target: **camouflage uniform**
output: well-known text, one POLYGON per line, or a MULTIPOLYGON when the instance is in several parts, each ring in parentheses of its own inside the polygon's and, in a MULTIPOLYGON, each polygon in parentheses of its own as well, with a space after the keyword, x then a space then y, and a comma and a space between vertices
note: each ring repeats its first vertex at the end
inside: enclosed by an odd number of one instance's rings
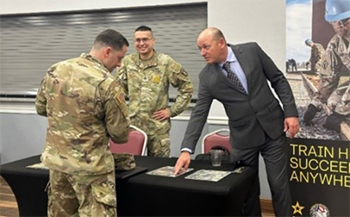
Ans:
POLYGON ((312 72, 316 72, 320 71, 321 65, 321 58, 325 52, 325 50, 322 45, 318 43, 314 43, 314 44, 311 49, 311 56, 309 61, 311 65, 311 70, 312 72))
POLYGON ((148 136, 148 155, 162 157, 170 157, 170 141, 169 137, 170 125, 170 120, 159 121, 152 118, 152 114, 157 111, 168 107, 169 97, 169 84, 178 89, 179 93, 174 104, 170 108, 170 116, 173 117, 184 111, 187 107, 192 97, 193 87, 187 73, 180 64, 167 55, 155 51, 153 56, 145 65, 137 53, 129 55, 123 59, 121 68, 118 69, 117 75, 121 79, 124 88, 129 97, 129 111, 131 123, 146 132, 148 136))
POLYGON ((48 125, 45 148, 41 157, 42 163, 50 169, 50 186, 48 192, 49 201, 48 206, 48 216, 67 216, 76 215, 79 208, 79 216, 115 216, 116 210, 115 178, 114 169, 114 160, 108 146, 109 136, 114 142, 127 142, 129 123, 127 107, 125 103, 123 91, 119 83, 101 63, 90 55, 82 54, 80 57, 64 61, 51 66, 42 81, 36 100, 36 110, 39 115, 48 116, 48 125))
POLYGON ((349 89, 348 87, 350 83, 350 48, 341 36, 335 35, 330 41, 327 47, 326 51, 321 60, 321 66, 322 66, 320 71, 321 81, 318 91, 312 99, 311 104, 315 106, 318 111, 321 111, 323 107, 323 104, 328 104, 327 105, 331 110, 343 115, 347 115, 350 114, 349 99, 349 89))

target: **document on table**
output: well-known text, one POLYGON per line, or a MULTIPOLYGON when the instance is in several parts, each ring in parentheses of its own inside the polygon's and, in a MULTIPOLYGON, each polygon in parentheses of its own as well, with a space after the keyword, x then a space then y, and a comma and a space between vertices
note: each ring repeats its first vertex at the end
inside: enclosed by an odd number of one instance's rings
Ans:
POLYGON ((201 169, 185 177, 185 179, 199 180, 206 181, 211 181, 216 182, 220 180, 228 175, 232 173, 232 171, 225 171, 211 170, 201 169))
POLYGON ((160 176, 171 177, 176 177, 184 174, 193 170, 193 168, 188 168, 187 170, 181 169, 180 173, 175 175, 174 172, 174 167, 172 166, 165 166, 148 172, 145 174, 152 175, 160 176))

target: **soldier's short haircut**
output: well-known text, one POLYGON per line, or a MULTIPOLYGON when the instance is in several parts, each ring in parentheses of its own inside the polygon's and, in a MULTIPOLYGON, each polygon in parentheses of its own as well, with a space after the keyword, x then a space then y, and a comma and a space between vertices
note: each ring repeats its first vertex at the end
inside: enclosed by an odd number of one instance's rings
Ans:
POLYGON ((124 45, 129 46, 129 44, 127 40, 122 34, 117 31, 111 29, 107 29, 100 33, 96 38, 94 42, 94 46, 109 46, 113 48, 115 50, 121 50, 124 45))
POLYGON ((135 29, 135 33, 137 31, 148 31, 152 32, 152 29, 150 27, 143 25, 142 25, 135 29))

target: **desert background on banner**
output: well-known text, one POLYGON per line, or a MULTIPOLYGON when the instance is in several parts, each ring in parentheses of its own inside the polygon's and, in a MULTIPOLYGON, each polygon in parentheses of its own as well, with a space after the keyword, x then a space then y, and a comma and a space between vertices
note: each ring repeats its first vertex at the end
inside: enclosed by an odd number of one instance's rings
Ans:
MULTIPOLYGON (((311 216, 311 210, 316 210, 324 216, 350 216, 350 138, 349 123, 345 120, 341 123, 339 132, 325 128, 324 125, 328 116, 333 112, 324 104, 324 109, 316 114, 311 123, 306 123, 303 118, 306 111, 320 83, 320 74, 312 70, 309 62, 311 54, 311 48, 305 44, 307 39, 311 39, 316 43, 321 44, 325 50, 328 43, 335 33, 330 23, 325 20, 325 0, 286 0, 286 36, 287 34, 286 76, 292 88, 296 101, 299 114, 300 127, 300 131, 296 138, 289 140, 289 153, 290 179, 292 195, 293 211, 293 216, 311 216)), ((350 0, 342 0, 348 2, 350 5, 350 0)))

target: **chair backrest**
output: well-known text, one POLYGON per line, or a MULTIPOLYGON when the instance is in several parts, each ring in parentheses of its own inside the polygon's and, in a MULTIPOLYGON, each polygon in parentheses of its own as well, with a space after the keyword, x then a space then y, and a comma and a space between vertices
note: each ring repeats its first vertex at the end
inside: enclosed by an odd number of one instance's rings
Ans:
POLYGON ((222 147, 226 149, 230 154, 232 150, 232 148, 229 141, 229 129, 219 129, 204 136, 202 143, 202 154, 209 153, 212 148, 215 147, 222 147))
POLYGON ((147 134, 144 131, 132 125, 130 127, 128 142, 124 143, 114 143, 111 139, 110 142, 110 149, 112 153, 130 153, 136 155, 146 155, 147 138, 147 134))

